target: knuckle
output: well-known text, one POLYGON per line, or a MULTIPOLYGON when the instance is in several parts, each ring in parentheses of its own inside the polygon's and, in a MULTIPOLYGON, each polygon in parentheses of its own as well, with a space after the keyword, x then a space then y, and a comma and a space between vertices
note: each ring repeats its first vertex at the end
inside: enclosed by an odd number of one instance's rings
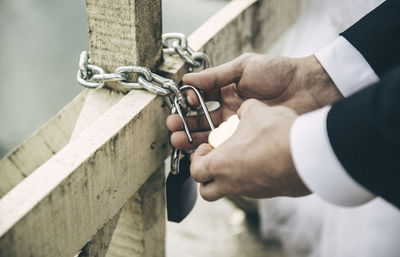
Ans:
POLYGON ((190 171, 192 178, 196 181, 200 180, 199 179, 199 173, 198 162, 195 160, 194 159, 191 163, 190 167, 190 171))
POLYGON ((202 198, 207 201, 211 201, 211 200, 210 196, 205 188, 204 184, 200 184, 200 187, 199 192, 202 198))
POLYGON ((249 99, 245 101, 244 101, 241 106, 240 108, 243 113, 245 113, 252 109, 254 106, 258 101, 254 99, 249 99))
POLYGON ((247 105, 247 107, 251 107, 258 103, 259 103, 259 101, 255 99, 251 98, 253 99, 250 99, 246 100, 243 104, 247 105))
POLYGON ((239 58, 243 61, 247 60, 253 57, 254 56, 256 55, 253 53, 246 52, 246 53, 241 54, 239 58))
POLYGON ((201 152, 205 151, 205 150, 206 145, 208 149, 210 147, 206 144, 204 143, 207 141, 207 137, 203 136, 205 135, 199 134, 194 134, 193 137, 193 147, 199 146, 200 147, 205 149, 203 150, 202 148, 201 151, 201 152))
MULTIPOLYGON (((209 190, 206 190, 207 186, 205 186, 202 184, 200 185, 200 189, 199 191, 201 196, 204 200, 212 202, 213 201, 215 201, 221 198, 221 197, 217 192, 210 190, 210 188, 207 189, 209 190)), ((213 188, 214 190, 217 188, 213 188)))
POLYGON ((232 195, 232 191, 235 189, 232 189, 232 187, 230 183, 224 182, 226 183, 221 183, 219 190, 221 194, 226 195, 232 195))
POLYGON ((295 111, 292 109, 288 107, 284 106, 276 106, 274 107, 273 108, 273 109, 276 113, 281 115, 288 116, 296 115, 295 111))
POLYGON ((201 184, 200 189, 199 191, 202 198, 207 201, 210 201, 210 199, 207 193, 205 192, 203 184, 202 186, 201 184))
POLYGON ((221 170, 216 167, 215 166, 215 158, 210 158, 208 162, 205 163, 206 167, 206 168, 211 176, 213 177, 217 177, 219 175, 218 172, 219 170, 221 170))
POLYGON ((252 59, 254 56, 254 54, 252 53, 242 53, 244 54, 240 55, 238 59, 239 59, 239 63, 238 67, 240 70, 244 70, 245 68, 252 59))

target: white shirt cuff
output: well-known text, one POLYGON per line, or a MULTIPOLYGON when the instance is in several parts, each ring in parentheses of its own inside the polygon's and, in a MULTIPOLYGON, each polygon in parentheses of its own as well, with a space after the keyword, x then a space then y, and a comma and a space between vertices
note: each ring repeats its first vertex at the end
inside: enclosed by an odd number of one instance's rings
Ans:
POLYGON ((340 36, 331 43, 315 53, 316 57, 329 75, 344 97, 347 97, 352 94, 379 80, 379 78, 366 60, 356 48, 342 36, 340 36))
POLYGON ((356 206, 367 202, 375 197, 375 196, 360 185, 347 173, 337 158, 330 144, 327 131, 326 124, 327 115, 331 107, 328 106, 321 109, 299 116, 295 121, 292 126, 290 134, 290 146, 293 160, 298 174, 309 189, 324 199, 334 204, 345 206, 356 206))

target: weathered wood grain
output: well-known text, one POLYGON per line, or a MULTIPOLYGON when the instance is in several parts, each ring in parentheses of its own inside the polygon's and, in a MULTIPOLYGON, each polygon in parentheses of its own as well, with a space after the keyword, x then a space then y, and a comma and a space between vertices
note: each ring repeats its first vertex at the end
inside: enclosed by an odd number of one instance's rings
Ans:
MULTIPOLYGON (((109 1, 99 0, 97 1, 87 1, 87 7, 89 30, 89 37, 92 59, 107 69, 113 69, 122 65, 138 65, 153 69, 157 63, 161 62, 161 5, 160 0, 150 1, 145 0, 123 1, 109 1), (104 57, 98 61, 97 57, 104 57)), ((90 243, 86 245, 82 254, 101 257, 106 255, 110 240, 117 223, 119 229, 141 242, 145 238, 136 231, 144 225, 139 222, 128 218, 134 218, 133 209, 142 210, 139 202, 129 199, 121 211, 121 220, 118 216, 107 222, 103 228, 94 235, 90 243)), ((102 88, 89 92, 72 136, 77 137, 85 128, 89 126, 106 111, 119 101, 124 95, 108 88, 102 88)), ((123 241, 114 238, 112 247, 116 252, 133 247, 129 243, 136 243, 131 241, 123 241)), ((111 87, 118 90, 118 84, 109 83, 111 87)), ((148 245, 160 243, 149 241, 148 245)), ((157 244, 151 248, 161 248, 157 244)), ((158 225, 165 227, 165 222, 158 225)), ((157 195, 157 191, 152 192, 157 195)))
POLYGON ((90 129, 84 130, 77 139, 71 142, 49 160, 21 182, 0 200, 0 256, 74 256, 83 246, 82 242, 89 242, 94 231, 101 229, 104 224, 115 215, 129 197, 133 195, 165 158, 167 154, 168 138, 165 123, 166 109, 161 98, 155 97, 153 94, 141 91, 132 91, 93 123, 90 129))
POLYGON ((124 97, 124 94, 108 88, 101 88, 94 90, 89 90, 83 104, 74 127, 70 140, 75 140, 79 135, 81 133, 103 114, 118 102, 118 101, 124 97))
MULTIPOLYGON (((90 91, 87 96, 83 107, 81 111, 70 140, 71 141, 75 140, 86 129, 90 127, 90 125, 120 100, 125 95, 114 90, 107 88, 98 88, 100 89, 90 91)), ((104 257, 107 253, 112 236, 118 223, 121 212, 121 209, 116 215, 105 223, 103 227, 94 234, 91 239, 83 248, 78 257, 89 257, 93 256, 100 257, 104 257)))
MULTIPOLYGON (((92 63, 101 67, 107 72, 114 72, 117 67, 124 65, 133 65, 138 64, 147 67, 153 67, 162 61, 161 27, 161 0, 86 0, 89 31, 89 38, 92 63)), ((119 91, 127 92, 127 90, 116 83, 107 83, 108 86, 119 91)))
POLYGON ((78 255, 78 257, 101 257, 106 256, 114 231, 119 219, 121 211, 119 211, 111 220, 107 221, 105 225, 99 230, 97 232, 87 244, 86 244, 78 255))
POLYGON ((165 255, 165 186, 164 164, 155 172, 154 172, 145 184, 141 188, 124 206, 117 226, 114 232, 107 256, 108 257, 161 257, 165 255))

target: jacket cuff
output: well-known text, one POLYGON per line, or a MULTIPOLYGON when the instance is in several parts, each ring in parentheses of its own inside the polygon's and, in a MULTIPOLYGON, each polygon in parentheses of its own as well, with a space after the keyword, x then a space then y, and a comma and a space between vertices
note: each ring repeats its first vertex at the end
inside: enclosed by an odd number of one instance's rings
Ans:
POLYGON ((341 35, 328 45, 316 52, 315 55, 318 60, 329 75, 344 97, 347 97, 352 94, 379 80, 379 78, 366 60, 356 48, 343 37, 341 35))
POLYGON ((334 204, 344 206, 356 206, 367 202, 374 198, 375 196, 354 180, 345 170, 337 158, 329 142, 326 125, 327 115, 331 107, 328 106, 321 109, 299 116, 295 121, 292 126, 290 134, 290 145, 292 157, 297 171, 299 175, 308 188, 322 198, 334 204))

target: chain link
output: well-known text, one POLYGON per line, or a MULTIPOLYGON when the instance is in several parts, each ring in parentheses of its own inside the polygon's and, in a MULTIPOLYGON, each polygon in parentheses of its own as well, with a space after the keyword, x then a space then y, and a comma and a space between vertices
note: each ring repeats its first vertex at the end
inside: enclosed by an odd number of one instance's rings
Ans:
POLYGON ((189 65, 189 71, 194 71, 192 70, 201 67, 204 69, 211 67, 211 61, 209 57, 205 53, 201 52, 195 52, 188 44, 187 39, 185 35, 181 33, 166 33, 162 35, 163 53, 171 55, 173 54, 177 54, 186 61, 189 65))

